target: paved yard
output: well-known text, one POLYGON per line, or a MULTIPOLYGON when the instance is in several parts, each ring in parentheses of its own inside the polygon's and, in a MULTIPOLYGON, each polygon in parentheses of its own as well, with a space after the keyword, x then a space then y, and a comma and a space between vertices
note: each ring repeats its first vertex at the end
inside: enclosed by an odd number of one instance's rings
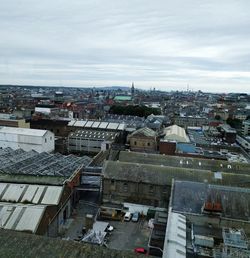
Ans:
POLYGON ((147 225, 148 223, 145 219, 141 219, 137 222, 131 222, 133 221, 128 222, 124 221, 125 222, 110 221, 110 224, 115 228, 113 232, 111 234, 107 242, 108 247, 112 249, 123 250, 132 250, 137 247, 143 247, 147 249, 147 245, 150 231, 147 225))

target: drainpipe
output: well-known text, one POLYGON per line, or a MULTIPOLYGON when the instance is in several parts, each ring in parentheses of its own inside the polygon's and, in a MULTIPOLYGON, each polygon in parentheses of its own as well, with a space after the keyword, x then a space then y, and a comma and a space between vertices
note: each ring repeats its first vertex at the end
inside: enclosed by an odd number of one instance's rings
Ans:
POLYGON ((150 237, 148 243, 148 248, 151 249, 149 248, 154 249, 160 250, 163 255, 163 251, 160 247, 152 246, 150 244, 151 238, 153 230, 153 227, 150 232, 150 237))

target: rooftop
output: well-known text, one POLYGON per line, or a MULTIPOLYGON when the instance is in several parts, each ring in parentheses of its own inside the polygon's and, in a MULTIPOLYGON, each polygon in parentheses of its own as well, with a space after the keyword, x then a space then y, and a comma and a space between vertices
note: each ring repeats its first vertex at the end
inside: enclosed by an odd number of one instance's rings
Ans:
POLYGON ((48 130, 33 129, 23 128, 7 127, 4 127, 0 128, 0 133, 9 134, 25 135, 28 136, 36 136, 40 137, 44 135, 47 131, 48 130))
POLYGON ((37 204, 56 205, 58 204, 63 190, 63 186, 50 186, 38 185, 18 184, 0 183, 0 202, 27 203, 37 204))
POLYGON ((250 174, 250 164, 231 162, 220 160, 215 160, 198 158, 184 157, 164 155, 135 152, 121 151, 119 155, 119 161, 126 162, 137 163, 157 165, 163 166, 176 167, 186 168, 190 169, 205 170, 216 172, 224 172, 233 173, 246 174, 250 174))
POLYGON ((187 181, 175 181, 173 190, 172 203, 172 207, 174 212, 189 213, 203 215, 202 210, 204 203, 208 200, 212 203, 220 202, 222 207, 222 217, 234 219, 238 219, 242 220, 249 221, 250 213, 249 209, 250 203, 250 190, 245 188, 224 186, 220 185, 212 185, 203 183, 187 181))
POLYGON ((163 257, 179 258, 183 257, 184 258, 186 257, 186 217, 180 214, 173 212, 170 209, 169 213, 166 231, 163 253, 163 257))
POLYGON ((108 131, 101 131, 95 130, 93 129, 89 130, 85 129, 87 130, 78 130, 69 134, 69 138, 78 138, 85 139, 102 140, 114 140, 117 135, 117 133, 116 132, 108 131))
POLYGON ((72 155, 66 156, 58 153, 54 154, 50 154, 45 152, 39 153, 32 151, 26 152, 22 149, 12 150, 10 147, 5 149, 0 149, 0 177, 2 181, 9 182, 13 180, 17 180, 17 182, 28 182, 33 181, 39 184, 46 179, 50 185, 50 180, 63 183, 62 182, 67 179, 76 171, 83 166, 87 166, 91 161, 92 159, 87 156, 79 157, 72 155), (45 177, 42 180, 41 177, 45 177))
POLYGON ((132 99, 132 97, 130 96, 115 96, 114 100, 117 101, 131 101, 132 99))
POLYGON ((157 133, 153 130, 147 127, 143 127, 145 128, 141 128, 133 132, 129 137, 135 137, 133 136, 140 137, 156 137, 157 135, 157 133))
POLYGON ((0 227, 4 229, 8 229, 20 231, 29 231, 33 233, 36 233, 39 223, 45 211, 46 207, 45 205, 34 205, 6 203, 1 203, 0 201, 0 227))
POLYGON ((164 135, 164 140, 174 140, 178 142, 190 142, 190 141, 185 131, 185 129, 176 125, 172 125, 164 129, 165 137, 164 135))
POLYGON ((81 127, 84 129, 101 129, 112 130, 121 131, 125 130, 126 126, 126 124, 122 122, 110 122, 102 121, 84 120, 71 120, 70 122, 69 120, 68 126, 77 127, 81 127))
POLYGON ((201 182, 207 182, 215 184, 236 185, 249 186, 250 182, 250 175, 244 175, 224 173, 220 173, 220 177, 219 180, 215 173, 204 170, 199 170, 175 167, 164 166, 144 164, 125 162, 109 161, 105 161, 103 169, 104 178, 111 179, 126 181, 137 182, 141 182, 151 184, 162 185, 166 185, 171 186, 173 178, 177 180, 185 180, 201 182))
POLYGON ((39 258, 46 257, 60 258, 64 257, 73 258, 77 257, 88 258, 104 257, 115 258, 119 257, 122 258, 126 258, 139 257, 132 252, 126 251, 120 251, 112 250, 94 245, 63 240, 51 238, 19 232, 15 232, 10 230, 4 230, 0 229, 0 257, 10 257, 31 258, 35 257, 39 258))

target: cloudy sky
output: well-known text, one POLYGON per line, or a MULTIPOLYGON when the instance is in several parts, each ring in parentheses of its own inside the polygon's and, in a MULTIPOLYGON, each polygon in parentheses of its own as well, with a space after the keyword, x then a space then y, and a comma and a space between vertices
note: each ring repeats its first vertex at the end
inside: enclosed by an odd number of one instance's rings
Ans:
POLYGON ((115 85, 130 86, 133 80, 137 88, 151 88, 170 90, 185 90, 188 84, 191 90, 196 90, 224 92, 250 92, 250 0, 242 0, 120 0, 44 0, 40 1, 28 0, 0 0, 0 84, 45 85, 74 86, 110 86, 115 85))

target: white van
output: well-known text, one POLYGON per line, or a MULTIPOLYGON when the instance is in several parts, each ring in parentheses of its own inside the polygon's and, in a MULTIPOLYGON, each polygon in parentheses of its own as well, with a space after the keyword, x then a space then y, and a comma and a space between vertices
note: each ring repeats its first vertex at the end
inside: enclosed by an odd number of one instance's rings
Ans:
POLYGON ((133 215, 129 212, 126 212, 124 217, 124 221, 130 221, 130 220, 132 216, 133 215))

